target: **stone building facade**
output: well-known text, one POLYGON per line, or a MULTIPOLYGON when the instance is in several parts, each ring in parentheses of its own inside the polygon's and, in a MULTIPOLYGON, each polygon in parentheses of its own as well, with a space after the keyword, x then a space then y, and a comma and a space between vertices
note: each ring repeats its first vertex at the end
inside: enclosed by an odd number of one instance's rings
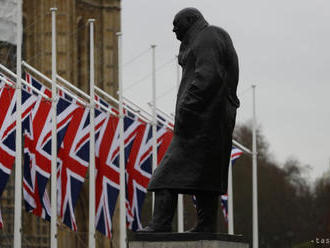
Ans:
MULTIPOLYGON (((51 78, 51 20, 50 7, 57 7, 56 17, 57 39, 57 73, 64 78, 88 93, 89 89, 89 37, 88 18, 95 18, 95 84, 116 98, 118 89, 118 51, 116 34, 120 29, 120 0, 23 0, 23 60, 51 78)), ((85 183, 76 208, 76 217, 78 232, 73 232, 59 221, 58 247, 88 247, 88 178, 85 183)), ((49 240, 50 227, 49 223, 27 213, 23 209, 23 237, 22 241, 23 247, 50 247, 49 240)), ((12 247, 14 192, 13 182, 14 170, 1 200, 1 205, 5 227, 0 232, 0 247, 12 247)), ((15 46, 0 44, 0 63, 6 64, 15 71, 15 46)), ((113 237, 110 241, 97 232, 96 247, 118 247, 119 232, 114 228, 113 237)), ((113 225, 119 227, 118 219, 115 215, 113 225)))
POLYGON ((24 57, 27 62, 45 74, 51 76, 51 20, 49 8, 56 6, 57 8, 57 69, 58 74, 78 86, 85 91, 88 92, 89 68, 89 39, 88 18, 95 18, 95 80, 97 85, 112 94, 116 92, 118 88, 117 81, 118 77, 117 68, 117 39, 116 34, 120 29, 120 0, 55 0, 24 0, 24 57))

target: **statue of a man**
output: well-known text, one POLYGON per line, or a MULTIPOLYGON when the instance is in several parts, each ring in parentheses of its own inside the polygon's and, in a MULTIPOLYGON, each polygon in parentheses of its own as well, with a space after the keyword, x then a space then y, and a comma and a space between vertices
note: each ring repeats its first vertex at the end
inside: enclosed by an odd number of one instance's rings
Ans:
POLYGON ((173 31, 181 44, 178 59, 183 71, 181 83, 177 96, 174 130, 174 136, 166 154, 151 178, 148 190, 155 192, 155 204, 154 213, 150 225, 141 230, 145 232, 171 232, 171 223, 176 209, 178 193, 196 195, 198 221, 196 226, 190 232, 216 232, 216 224, 219 201, 219 195, 227 193, 228 169, 232 143, 232 135, 235 124, 236 110, 239 106, 239 100, 236 93, 239 76, 238 59, 229 34, 221 28, 208 24, 198 9, 192 8, 185 8, 176 14, 173 23, 173 31))

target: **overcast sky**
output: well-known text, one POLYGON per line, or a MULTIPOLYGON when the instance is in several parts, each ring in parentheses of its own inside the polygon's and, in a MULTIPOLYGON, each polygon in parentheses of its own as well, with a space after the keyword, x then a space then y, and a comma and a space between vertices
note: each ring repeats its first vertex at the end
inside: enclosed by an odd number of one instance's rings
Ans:
POLYGON ((330 52, 330 0, 236 0, 232 1, 216 0, 122 0, 122 16, 124 79, 124 94, 144 107, 151 99, 151 53, 149 49, 151 44, 156 44, 157 84, 157 105, 163 110, 169 113, 174 112, 176 92, 176 63, 175 56, 178 52, 179 43, 172 32, 172 23, 174 15, 184 7, 195 7, 199 9, 210 24, 220 26, 227 30, 231 36, 239 56, 240 64, 240 79, 238 91, 241 102, 241 107, 238 112, 238 124, 251 119, 252 109, 252 94, 251 85, 256 83, 257 120, 270 144, 271 151, 277 161, 283 163, 290 157, 295 157, 303 163, 312 165, 311 178, 316 178, 329 168, 330 160, 330 52))

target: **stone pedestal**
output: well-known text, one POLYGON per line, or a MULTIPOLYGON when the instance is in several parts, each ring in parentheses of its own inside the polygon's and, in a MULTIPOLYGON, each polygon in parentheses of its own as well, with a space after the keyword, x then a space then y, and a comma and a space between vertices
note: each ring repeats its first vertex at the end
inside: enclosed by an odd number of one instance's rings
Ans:
POLYGON ((241 235, 233 235, 210 233, 155 233, 151 234, 137 233, 129 241, 129 248, 249 248, 249 241, 241 235))

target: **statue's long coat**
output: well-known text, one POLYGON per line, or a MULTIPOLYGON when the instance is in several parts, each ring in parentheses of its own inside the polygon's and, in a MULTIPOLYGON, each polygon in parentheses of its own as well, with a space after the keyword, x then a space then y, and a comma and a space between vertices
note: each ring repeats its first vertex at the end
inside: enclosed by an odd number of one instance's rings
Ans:
POLYGON ((195 23, 186 34, 180 47, 179 62, 183 70, 181 82, 177 97, 174 132, 174 136, 168 150, 160 164, 154 173, 149 184, 148 190, 153 191, 160 189, 174 189, 178 192, 192 194, 197 190, 215 191, 221 193, 227 193, 228 169, 232 143, 232 134, 235 123, 236 113, 239 103, 236 93, 238 81, 238 59, 230 37, 223 29, 213 26, 209 26, 206 21, 202 19, 195 23))

